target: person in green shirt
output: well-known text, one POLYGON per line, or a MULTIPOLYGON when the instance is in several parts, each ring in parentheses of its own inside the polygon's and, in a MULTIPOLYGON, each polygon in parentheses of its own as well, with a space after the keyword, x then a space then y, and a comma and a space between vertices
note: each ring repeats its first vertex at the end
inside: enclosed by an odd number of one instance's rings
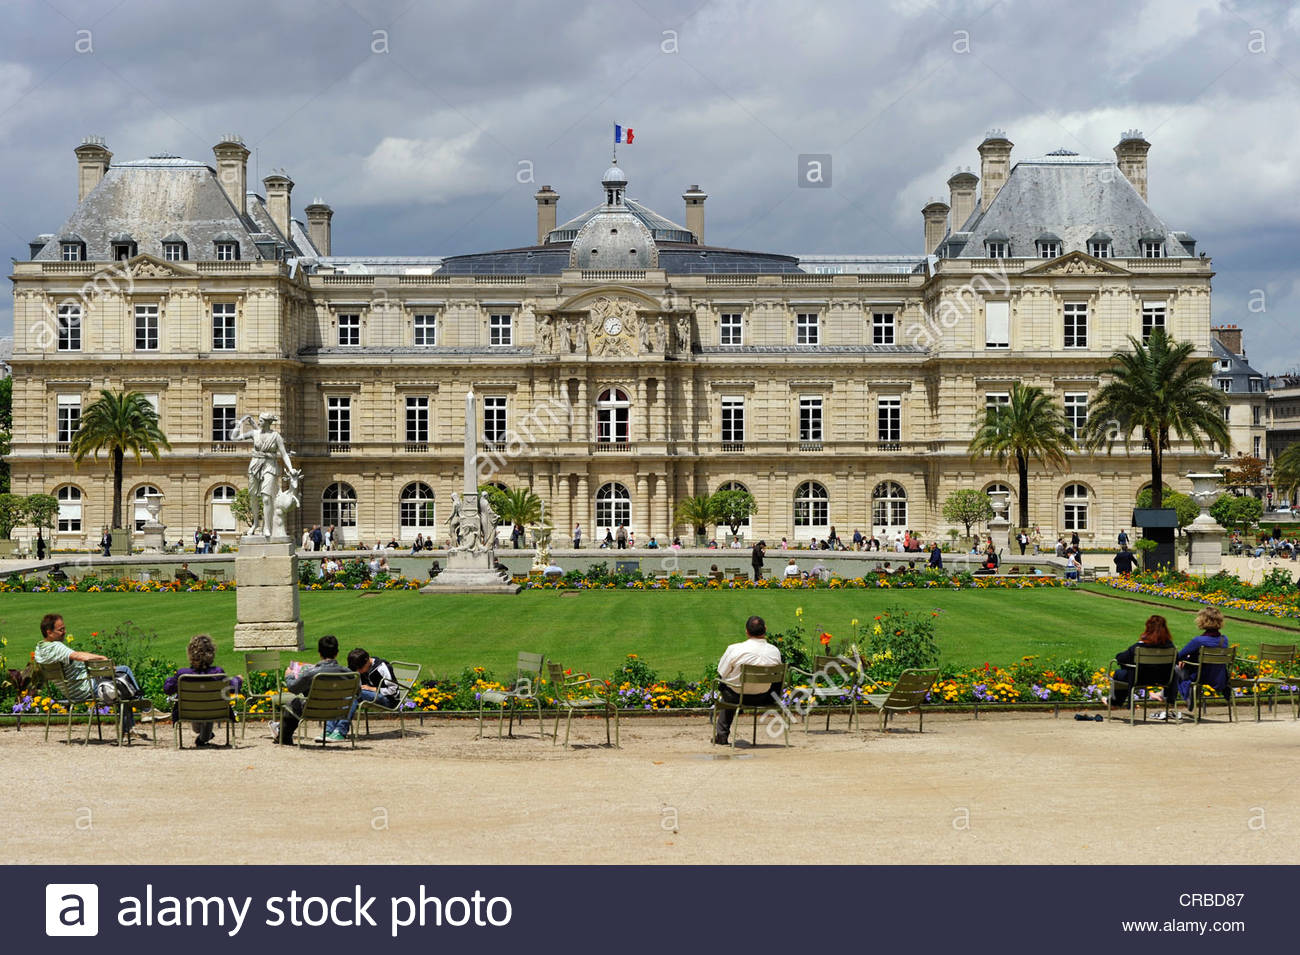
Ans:
MULTIPOLYGON (((56 614, 47 614, 42 619, 40 625, 42 640, 35 649, 34 658, 38 664, 62 664, 71 702, 89 701, 95 697, 95 682, 87 672, 85 662, 109 660, 105 656, 85 651, 72 650, 66 643, 66 628, 63 618, 56 614)), ((115 669, 118 679, 119 693, 124 686, 134 695, 139 693, 138 684, 130 668, 119 664, 115 669)), ((122 707, 123 734, 133 734, 140 738, 147 738, 147 733, 133 728, 134 712, 131 707, 122 707)))

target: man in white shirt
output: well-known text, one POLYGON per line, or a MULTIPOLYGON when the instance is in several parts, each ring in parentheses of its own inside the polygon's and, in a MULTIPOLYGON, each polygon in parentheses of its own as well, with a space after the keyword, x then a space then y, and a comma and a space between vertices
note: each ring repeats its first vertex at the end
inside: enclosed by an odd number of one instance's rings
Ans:
MULTIPOLYGON (((727 646, 718 664, 721 697, 725 702, 749 705, 764 705, 780 694, 781 684, 740 684, 741 668, 745 665, 776 665, 782 662, 778 648, 767 642, 765 622, 761 617, 751 615, 746 624, 747 640, 727 646)), ((719 745, 728 745, 730 729, 736 710, 722 707, 718 712, 713 742, 719 745)))
POLYGON ((788 563, 783 572, 783 578, 800 578, 800 571, 794 558, 791 558, 788 563))

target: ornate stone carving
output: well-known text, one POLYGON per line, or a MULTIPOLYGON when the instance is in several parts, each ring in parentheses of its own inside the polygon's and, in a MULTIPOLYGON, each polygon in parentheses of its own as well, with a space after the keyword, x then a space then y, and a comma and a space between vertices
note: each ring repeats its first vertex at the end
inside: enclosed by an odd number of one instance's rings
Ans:
POLYGON ((547 316, 536 316, 535 352, 542 354, 551 354, 554 346, 554 331, 552 327, 551 319, 547 316))
POLYGON ((638 333, 640 322, 634 303, 629 300, 605 296, 596 300, 589 310, 587 324, 591 344, 590 353, 594 356, 633 356, 637 354, 638 333))
POLYGON ((282 436, 272 428, 278 417, 270 412, 260 414, 254 431, 252 415, 243 415, 229 435, 231 441, 250 440, 252 444, 252 457, 249 464, 249 501, 253 519, 253 526, 248 536, 261 537, 284 536, 283 526, 276 535, 274 515, 280 489, 282 473, 288 472, 291 488, 301 479, 301 472, 294 469, 282 436))
POLYGON ((1084 274, 1089 275, 1104 274, 1106 270, 1101 266, 1083 259, 1070 259, 1057 268, 1051 270, 1051 274, 1084 274))

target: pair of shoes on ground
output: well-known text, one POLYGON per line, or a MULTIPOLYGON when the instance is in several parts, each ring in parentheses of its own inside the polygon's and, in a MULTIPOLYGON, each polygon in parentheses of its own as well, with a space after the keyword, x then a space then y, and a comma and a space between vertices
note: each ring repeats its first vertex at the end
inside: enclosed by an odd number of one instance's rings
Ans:
POLYGON ((1160 710, 1151 715, 1152 720, 1160 721, 1181 722, 1186 719, 1190 720, 1195 716, 1191 711, 1175 710, 1169 711, 1168 716, 1164 710, 1160 710))
POLYGON ((199 736, 195 740, 195 746, 204 747, 214 740, 215 736, 215 732, 209 732, 209 733, 199 736))
POLYGON ((347 736, 336 731, 319 735, 313 738, 313 741, 317 743, 328 742, 347 742, 347 736))
POLYGON ((136 739, 149 740, 150 738, 149 734, 141 728, 133 726, 126 734, 124 734, 136 739))

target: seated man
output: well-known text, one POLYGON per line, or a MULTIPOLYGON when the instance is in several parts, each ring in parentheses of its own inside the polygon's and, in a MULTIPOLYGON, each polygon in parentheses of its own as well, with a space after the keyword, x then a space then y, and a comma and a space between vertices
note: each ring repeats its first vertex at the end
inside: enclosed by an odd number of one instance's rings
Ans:
POLYGON ((790 558, 783 574, 783 578, 792 578, 796 579, 800 578, 800 571, 794 558, 790 558))
MULTIPOLYGON (((85 662, 109 660, 105 656, 84 651, 74 651, 65 644, 66 629, 62 616, 48 613, 42 619, 40 625, 42 640, 35 649, 34 658, 38 664, 62 663, 71 702, 82 702, 94 699, 96 694, 95 682, 87 673, 85 662)), ((133 699, 139 695, 139 686, 130 668, 119 664, 114 668, 117 676, 116 689, 119 699, 133 699)), ((124 735, 134 735, 138 738, 148 738, 144 732, 133 728, 134 710, 129 706, 122 708, 122 731, 124 735)))
POLYGON ((187 562, 182 564, 180 569, 176 571, 175 580, 179 583, 187 583, 198 581, 197 575, 190 571, 187 562))
MULTIPOLYGON (((749 705, 763 705, 778 697, 782 686, 778 683, 767 685, 741 685, 740 680, 742 665, 773 665, 782 663, 779 649, 767 642, 765 622, 761 617, 751 615, 746 624, 747 640, 727 646, 718 664, 720 695, 725 702, 749 705)), ((722 707, 718 712, 713 741, 716 745, 728 745, 730 729, 736 710, 722 707)))
POLYGON ((363 648, 353 648, 348 655, 348 669, 361 675, 360 695, 354 702, 348 717, 343 720, 326 722, 326 740, 333 742, 345 741, 351 729, 351 722, 361 699, 373 702, 387 709, 396 709, 401 690, 389 661, 373 657, 363 648))
POLYGON ((305 697, 310 690, 313 677, 321 673, 346 673, 350 671, 337 662, 338 642, 334 635, 326 634, 318 640, 319 663, 303 667, 286 686, 287 693, 295 695, 282 708, 281 721, 271 723, 271 730, 276 743, 291 744, 302 714, 305 697))

